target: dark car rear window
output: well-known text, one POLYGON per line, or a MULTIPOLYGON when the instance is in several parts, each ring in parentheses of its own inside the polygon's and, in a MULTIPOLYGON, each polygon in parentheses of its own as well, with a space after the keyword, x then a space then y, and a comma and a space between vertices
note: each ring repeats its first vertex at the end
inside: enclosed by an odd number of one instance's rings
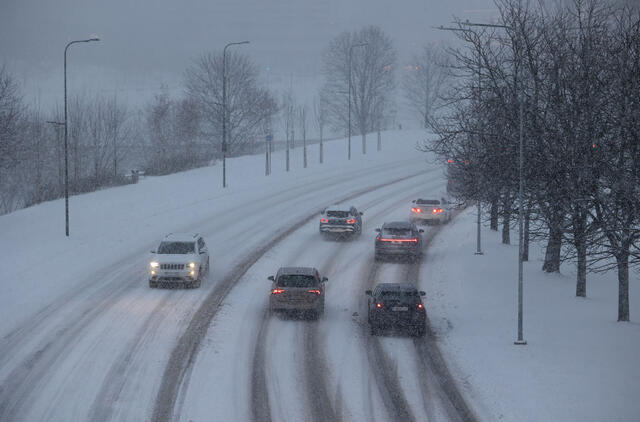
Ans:
POLYGON ((195 252, 195 246, 194 242, 161 242, 157 252, 159 254, 189 254, 195 252))
POLYGON ((341 218, 345 218, 349 216, 349 211, 327 211, 327 216, 332 217, 341 218))
POLYGON ((384 228, 383 231, 383 236, 396 237, 408 237, 412 236, 412 230, 409 228, 384 228))
POLYGON ((284 274, 279 277, 277 283, 278 287, 312 287, 317 285, 317 281, 314 276, 306 275, 290 275, 284 274))

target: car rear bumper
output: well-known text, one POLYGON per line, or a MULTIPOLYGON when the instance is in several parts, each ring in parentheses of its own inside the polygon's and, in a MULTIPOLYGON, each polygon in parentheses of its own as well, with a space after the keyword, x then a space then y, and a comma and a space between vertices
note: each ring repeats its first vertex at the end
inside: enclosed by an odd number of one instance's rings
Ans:
POLYGON ((325 233, 353 233, 356 231, 354 226, 352 225, 337 225, 325 224, 321 224, 319 228, 319 231, 325 233))
POLYGON ((413 245, 411 246, 392 244, 388 245, 376 245, 375 250, 376 255, 416 255, 420 253, 419 247, 413 245))
POLYGON ((444 221, 446 215, 442 214, 438 214, 420 213, 412 213, 410 218, 412 221, 437 222, 444 221))
POLYGON ((270 308, 272 311, 305 310, 317 310, 321 309, 323 305, 323 301, 322 299, 298 301, 276 299, 272 296, 270 299, 270 308))
POLYGON ((418 326, 425 325, 426 321, 426 316, 424 313, 404 311, 380 311, 376 312, 373 312, 370 318, 370 323, 378 327, 383 328, 400 327, 398 328, 410 327, 412 328, 418 326))

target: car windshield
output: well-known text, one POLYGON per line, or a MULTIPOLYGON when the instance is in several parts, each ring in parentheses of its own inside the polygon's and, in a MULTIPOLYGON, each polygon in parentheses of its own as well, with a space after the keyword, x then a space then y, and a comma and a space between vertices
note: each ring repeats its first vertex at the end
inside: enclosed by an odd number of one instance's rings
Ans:
POLYGON ((333 210, 335 211, 327 211, 326 215, 330 217, 345 218, 349 216, 349 211, 339 211, 333 210))
POLYGON ((407 228, 384 228, 382 232, 382 235, 386 237, 408 237, 412 236, 412 232, 411 229, 407 228))
POLYGON ((312 287, 318 284, 314 276, 308 275, 298 275, 284 274, 286 275, 281 275, 278 279, 277 285, 280 287, 312 287))
POLYGON ((194 242, 161 242, 157 252, 159 254, 190 254, 195 252, 195 246, 194 242))
POLYGON ((440 201, 438 200, 432 200, 422 199, 418 199, 416 202, 416 204, 423 205, 440 205, 440 201))

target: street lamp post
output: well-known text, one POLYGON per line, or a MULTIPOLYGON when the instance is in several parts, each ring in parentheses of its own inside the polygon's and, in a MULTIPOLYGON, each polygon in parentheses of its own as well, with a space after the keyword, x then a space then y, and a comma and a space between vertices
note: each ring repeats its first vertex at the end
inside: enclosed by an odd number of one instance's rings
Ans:
POLYGON ((348 62, 348 115, 348 160, 352 159, 351 158, 351 100, 352 82, 352 78, 351 74, 352 70, 352 49, 355 47, 367 46, 369 43, 362 43, 354 44, 349 47, 348 62))
POLYGON ((96 36, 88 39, 71 41, 65 46, 64 53, 64 144, 65 166, 65 233, 68 238, 69 236, 69 200, 68 177, 68 134, 67 101, 67 50, 72 44, 79 43, 83 43, 95 41, 100 41, 96 36))
POLYGON ((64 126, 64 122, 52 121, 45 121, 48 123, 53 125, 55 129, 56 135, 56 150, 58 169, 58 186, 60 189, 63 185, 63 178, 61 161, 60 140, 60 133, 58 128, 64 126))
POLYGON ((226 52, 227 48, 234 45, 249 44, 249 41, 243 41, 241 42, 237 42, 229 43, 224 47, 223 52, 223 91, 222 106, 223 116, 222 121, 223 135, 222 144, 223 166, 223 188, 226 188, 226 154, 227 150, 226 135, 226 122, 227 118, 226 101, 226 52))
MULTIPOLYGON (((481 247, 481 202, 478 197, 477 204, 477 235, 476 250, 475 255, 483 255, 481 247)), ((435 29, 453 31, 474 32, 467 29, 457 28, 445 27, 441 25, 435 29)), ((481 89, 481 75, 479 70, 478 75, 478 88, 479 94, 481 89)), ((480 57, 478 57, 478 64, 480 61, 480 57)), ((482 129, 477 132, 482 133, 482 129)))
MULTIPOLYGON (((523 144, 523 95, 518 93, 518 72, 519 56, 514 61, 514 90, 519 101, 519 192, 518 196, 519 204, 519 213, 518 217, 519 231, 518 275, 518 330, 517 339, 513 344, 520 345, 526 345, 527 343, 523 338, 523 252, 524 248, 523 237, 523 217, 524 213, 523 200, 523 191, 524 187, 523 170, 524 163, 523 144)), ((462 25, 506 29, 515 32, 515 28, 512 26, 495 24, 475 23, 467 21, 460 22, 462 25)), ((514 48, 514 54, 518 53, 517 48, 514 48)))

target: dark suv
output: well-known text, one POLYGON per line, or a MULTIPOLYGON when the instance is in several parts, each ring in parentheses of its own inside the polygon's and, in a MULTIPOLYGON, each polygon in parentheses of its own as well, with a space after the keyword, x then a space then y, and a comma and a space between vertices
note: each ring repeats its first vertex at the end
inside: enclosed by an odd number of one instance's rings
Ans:
POLYGON ((370 331, 372 335, 380 335, 385 328, 398 328, 409 331, 414 336, 423 336, 426 329, 426 311, 421 299, 426 293, 422 291, 418 291, 414 285, 409 283, 382 283, 377 285, 374 291, 368 290, 365 293, 369 296, 368 303, 368 322, 370 325, 370 331))
POLYGON ((398 222, 392 222, 384 223, 382 228, 375 229, 378 233, 375 240, 375 260, 377 261, 386 256, 394 256, 405 257, 412 261, 419 259, 422 253, 422 239, 421 234, 425 230, 419 229, 412 223, 402 221, 398 222))
POLYGON ((324 311, 324 300, 325 296, 324 287, 324 283, 329 280, 325 277, 320 277, 318 270, 310 267, 281 267, 275 276, 269 276, 268 279, 272 281, 269 304, 271 313, 282 311, 301 311, 305 313, 310 313, 314 318, 318 318, 324 311))
POLYGON ((346 206, 334 205, 324 210, 323 211, 320 219, 319 228, 320 233, 326 236, 333 234, 341 236, 348 235, 360 235, 362 228, 362 221, 361 217, 363 213, 358 211, 354 206, 346 206))

